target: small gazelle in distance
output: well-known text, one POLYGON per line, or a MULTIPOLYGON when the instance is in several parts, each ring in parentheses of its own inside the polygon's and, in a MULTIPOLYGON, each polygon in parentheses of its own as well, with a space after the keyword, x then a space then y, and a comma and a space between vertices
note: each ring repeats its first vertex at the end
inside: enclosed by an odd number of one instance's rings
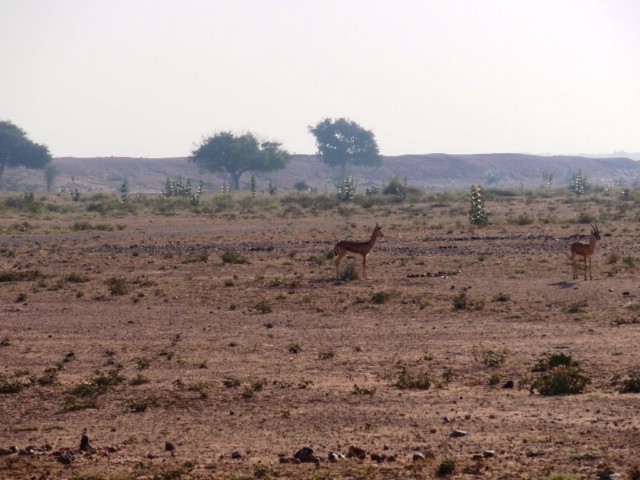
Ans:
POLYGON ((378 238, 383 238, 382 227, 376 223, 373 231, 370 240, 366 242, 340 241, 335 245, 334 250, 337 259, 335 260, 337 277, 340 278, 340 262, 348 253, 359 255, 361 255, 363 260, 363 277, 367 280, 366 269, 366 258, 373 248, 378 238))
POLYGON ((570 249, 572 262, 573 274, 574 281, 578 278, 577 265, 579 257, 583 257, 585 268, 585 280, 587 280, 587 259, 588 261, 589 279, 592 279, 591 262, 591 258, 595 251, 597 241, 601 239, 600 233, 597 225, 591 224, 592 230, 589 239, 589 243, 585 244, 580 242, 576 242, 572 244, 570 249))

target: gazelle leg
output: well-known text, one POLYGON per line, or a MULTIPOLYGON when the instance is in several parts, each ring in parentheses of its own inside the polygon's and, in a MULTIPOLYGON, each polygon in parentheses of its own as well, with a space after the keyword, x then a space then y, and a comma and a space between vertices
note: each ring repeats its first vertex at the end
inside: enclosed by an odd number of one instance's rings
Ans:
POLYGON ((363 275, 364 279, 367 279, 366 272, 366 255, 363 255, 363 275))
POLYGON ((592 269, 591 258, 590 256, 588 260, 589 262, 589 279, 592 280, 592 269))
POLYGON ((585 269, 584 276, 585 282, 587 279, 587 258, 585 255, 584 260, 584 265, 585 269))
POLYGON ((339 254, 336 258, 335 262, 336 266, 336 270, 337 278, 340 278, 339 268, 341 260, 342 260, 343 257, 344 256, 339 254))

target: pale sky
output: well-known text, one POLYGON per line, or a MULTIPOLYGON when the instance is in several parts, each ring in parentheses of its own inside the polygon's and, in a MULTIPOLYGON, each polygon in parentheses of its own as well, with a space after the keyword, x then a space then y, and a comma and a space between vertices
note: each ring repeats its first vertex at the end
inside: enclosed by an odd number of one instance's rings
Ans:
POLYGON ((204 137, 220 131, 253 132, 262 139, 279 141, 292 153, 315 153, 315 142, 307 127, 327 117, 346 117, 373 131, 384 156, 417 153, 484 153, 507 152, 566 154, 640 151, 640 0, 81 0, 0 0, 0 120, 9 120, 26 130, 32 140, 48 145, 53 156, 113 156, 158 157, 187 156, 204 137))

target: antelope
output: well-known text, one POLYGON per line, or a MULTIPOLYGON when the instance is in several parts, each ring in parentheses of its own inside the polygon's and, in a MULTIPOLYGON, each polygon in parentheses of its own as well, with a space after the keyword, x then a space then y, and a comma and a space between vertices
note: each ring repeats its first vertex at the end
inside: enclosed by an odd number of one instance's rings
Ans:
POLYGON ((573 275, 574 280, 578 279, 577 267, 578 257, 583 257, 585 266, 585 280, 587 280, 587 259, 588 261, 589 279, 592 279, 591 262, 591 258, 595 251, 597 241, 601 239, 600 233, 597 226, 591 225, 592 229, 588 244, 577 242, 573 243, 570 248, 572 261, 573 275))
POLYGON ((365 279, 367 278, 366 273, 366 258, 373 248, 378 238, 383 238, 384 236, 381 230, 382 227, 377 222, 368 242, 363 242, 341 241, 336 244, 334 248, 334 251, 336 255, 336 261, 335 259, 337 276, 340 279, 340 268, 339 268, 341 260, 349 253, 361 255, 363 260, 363 275, 365 279))

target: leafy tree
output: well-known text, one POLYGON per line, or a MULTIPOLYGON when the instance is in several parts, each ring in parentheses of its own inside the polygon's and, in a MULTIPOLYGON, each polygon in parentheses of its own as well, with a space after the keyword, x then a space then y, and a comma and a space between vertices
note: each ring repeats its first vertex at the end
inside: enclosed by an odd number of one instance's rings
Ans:
POLYGON ((231 177, 234 190, 239 190, 240 177, 243 173, 251 171, 259 171, 266 172, 284 168, 290 162, 290 154, 285 150, 281 148, 281 144, 277 142, 259 142, 251 132, 237 136, 230 132, 220 132, 203 140, 200 146, 193 151, 190 160, 197 164, 203 170, 213 173, 224 172, 228 173, 231 177))
POLYGON ((51 156, 47 147, 33 142, 27 138, 26 132, 9 121, 0 121, 0 180, 6 167, 12 167, 23 166, 34 169, 43 169, 51 162, 51 156))
POLYGON ((332 167, 340 167, 342 179, 346 177, 346 163, 376 167, 381 165, 382 159, 379 153, 379 149, 372 131, 366 130, 355 122, 342 118, 335 120, 326 118, 314 126, 308 126, 309 132, 315 135, 318 155, 323 162, 332 167))

